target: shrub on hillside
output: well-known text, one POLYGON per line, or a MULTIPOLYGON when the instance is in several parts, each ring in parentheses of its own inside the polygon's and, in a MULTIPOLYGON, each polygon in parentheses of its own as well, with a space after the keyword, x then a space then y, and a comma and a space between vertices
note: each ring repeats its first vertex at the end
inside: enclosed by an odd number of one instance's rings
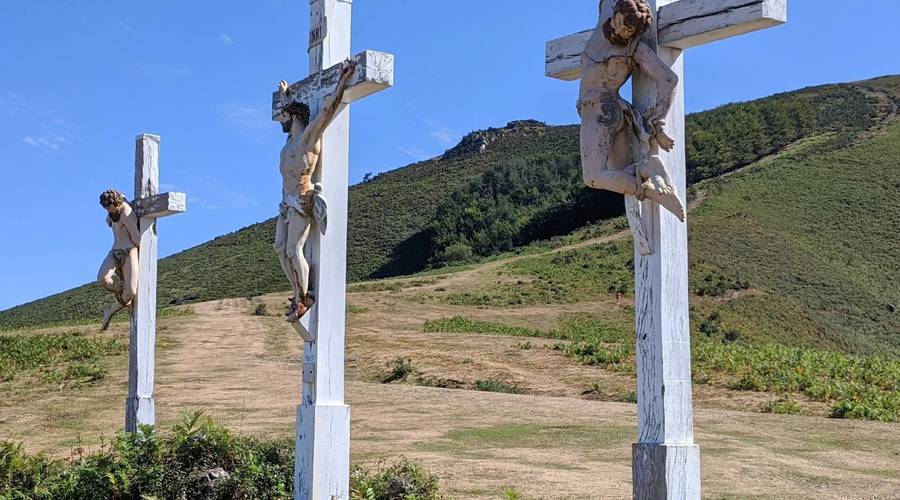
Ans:
MULTIPOLYGON (((28 455, 20 444, 0 441, 0 499, 136 499, 227 499, 242 498, 265 499, 289 499, 293 497, 294 445, 293 439, 267 440, 232 435, 227 429, 217 426, 197 412, 186 416, 169 435, 160 435, 150 426, 144 426, 136 433, 121 433, 112 441, 91 454, 78 449, 69 460, 54 459, 43 455, 28 455)), ((404 460, 398 464, 382 469, 375 474, 355 469, 351 477, 351 490, 366 493, 353 498, 378 499, 412 498, 431 499, 437 496, 437 478, 414 463, 404 460)))

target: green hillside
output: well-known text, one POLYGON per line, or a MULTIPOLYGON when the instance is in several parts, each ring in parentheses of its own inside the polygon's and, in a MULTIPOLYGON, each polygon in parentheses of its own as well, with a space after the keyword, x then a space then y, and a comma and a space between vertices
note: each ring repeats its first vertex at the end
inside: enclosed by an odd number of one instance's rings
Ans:
MULTIPOLYGON (((739 202, 749 194, 732 194, 731 178, 710 182, 707 199, 692 217, 692 250, 702 267, 746 277, 756 289, 768 286, 782 294, 782 302, 796 304, 795 312, 811 306, 830 308, 831 314, 815 318, 823 330, 834 329, 850 340, 863 315, 884 316, 863 306, 878 297, 884 309, 889 279, 875 284, 879 272, 896 277, 897 268, 881 260, 897 260, 889 238, 872 242, 881 230, 896 229, 897 207, 888 196, 874 204, 865 179, 894 190, 900 185, 889 161, 900 158, 900 145, 887 139, 868 150, 866 166, 857 161, 862 153, 846 148, 892 118, 895 111, 900 78, 890 77, 860 83, 816 87, 688 116, 688 169, 692 182, 713 178, 751 164, 788 146, 800 149, 811 143, 830 149, 797 159, 782 155, 779 164, 785 172, 811 172, 802 180, 822 193, 817 204, 803 205, 806 215, 751 213, 750 205, 736 212, 745 219, 752 217, 754 231, 796 235, 795 239, 761 238, 743 246, 727 244, 740 226, 711 208, 739 202), (769 280, 773 265, 796 271, 801 262, 814 262, 797 248, 822 250, 823 259, 838 259, 809 273, 806 286, 769 280), (861 308, 848 319, 839 310, 850 290, 861 308), (815 287, 825 292, 817 306, 796 294, 815 287), (717 235, 719 247, 696 234, 717 235), (876 159, 885 163, 873 176, 876 159), (835 189, 847 182, 855 189, 835 189), (757 260, 769 266, 751 266, 757 260)), ((580 225, 618 214, 618 200, 612 195, 590 191, 580 185, 577 164, 578 139, 576 126, 553 127, 525 120, 505 127, 472 133, 442 157, 385 173, 350 190, 349 279, 354 280, 411 273, 442 260, 449 245, 459 242, 485 255, 567 232, 580 225), (473 241, 494 241, 498 244, 477 246, 473 241), (564 173, 565 183, 547 173, 564 173), (540 186, 524 186, 533 180, 545 183, 540 186)), ((262 294, 288 288, 270 247, 274 223, 268 220, 164 259, 160 262, 159 305, 262 294)), ((89 285, 0 312, 0 329, 95 318, 106 297, 95 285, 89 285)), ((779 184, 773 180, 754 202, 775 209, 797 208, 797 183, 779 184)), ((735 193, 750 187, 734 186, 735 193)))

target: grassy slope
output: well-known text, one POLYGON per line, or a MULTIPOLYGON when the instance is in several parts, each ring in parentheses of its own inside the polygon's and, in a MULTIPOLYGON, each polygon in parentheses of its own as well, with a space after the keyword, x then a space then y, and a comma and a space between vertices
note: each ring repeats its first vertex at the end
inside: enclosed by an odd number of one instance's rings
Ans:
MULTIPOLYGON (((402 274, 420 270, 429 257, 424 250, 428 235, 421 232, 451 190, 500 163, 513 158, 528 158, 547 151, 577 152, 577 127, 538 127, 526 126, 511 132, 507 129, 496 131, 500 137, 481 154, 467 154, 424 162, 380 175, 371 182, 351 188, 348 275, 352 279, 402 274)), ((286 289, 286 284, 268 243, 273 233, 271 220, 216 239, 163 260, 160 265, 160 304, 254 295, 286 289)), ((0 313, 0 328, 94 318, 105 300, 104 294, 95 286, 88 285, 0 313)), ((699 128, 705 120, 708 128, 717 126, 716 117, 746 105, 733 105, 689 117, 693 136, 706 129, 699 128)), ((691 150, 704 151, 714 146, 704 146, 704 141, 721 142, 721 138, 708 134, 691 141, 691 150)), ((747 104, 747 111, 760 115, 761 103, 770 102, 775 106, 790 93, 747 104)), ((899 86, 897 77, 864 83, 894 90, 899 86)), ((834 87, 825 87, 826 92, 811 88, 797 93, 819 99, 834 87)), ((723 165, 723 171, 742 166, 732 157, 723 165)), ((711 153, 699 160, 698 169, 716 155, 711 153)), ((743 152, 747 155, 768 153, 763 150, 743 152)), ((897 156, 887 144, 884 154, 897 156)))

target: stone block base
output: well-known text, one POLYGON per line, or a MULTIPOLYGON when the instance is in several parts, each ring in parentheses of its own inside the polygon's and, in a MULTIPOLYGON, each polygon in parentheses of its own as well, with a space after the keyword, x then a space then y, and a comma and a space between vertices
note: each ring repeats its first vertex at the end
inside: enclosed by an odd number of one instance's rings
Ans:
POLYGON ((699 447, 695 445, 686 445, 643 443, 635 443, 633 447, 633 499, 638 500, 700 500, 700 462, 699 447))
POLYGON ((300 405, 297 409, 295 458, 295 499, 308 500, 349 500, 350 437, 350 408, 346 405, 338 405, 300 405))

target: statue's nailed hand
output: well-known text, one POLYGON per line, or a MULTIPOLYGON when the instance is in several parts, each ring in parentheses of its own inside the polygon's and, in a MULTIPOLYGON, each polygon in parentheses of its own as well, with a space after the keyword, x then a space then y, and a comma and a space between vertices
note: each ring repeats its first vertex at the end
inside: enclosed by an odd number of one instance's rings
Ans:
POLYGON ((346 83, 354 72, 357 66, 356 61, 348 58, 342 63, 341 74, 341 81, 346 83))
POLYGON ((651 120, 651 134, 661 149, 670 152, 675 145, 675 140, 665 132, 665 121, 661 118, 655 118, 651 120))

